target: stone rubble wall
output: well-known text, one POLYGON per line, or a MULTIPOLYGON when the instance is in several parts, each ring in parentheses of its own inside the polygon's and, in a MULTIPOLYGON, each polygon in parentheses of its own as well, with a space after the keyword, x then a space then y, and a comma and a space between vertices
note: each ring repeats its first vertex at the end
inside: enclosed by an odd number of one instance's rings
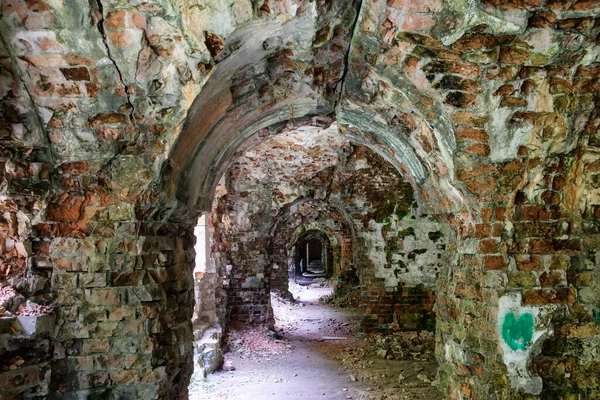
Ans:
MULTIPOLYGON (((355 143, 366 146, 395 167, 412 186, 419 212, 435 216, 454 230, 447 243, 447 273, 439 276, 435 310, 441 389, 452 399, 507 398, 572 398, 597 396, 598 287, 600 195, 599 182, 598 29, 599 3, 593 0, 454 0, 323 2, 301 1, 153 2, 6 0, 1 4, 0 33, 0 224, 1 282, 15 288, 24 300, 55 308, 56 330, 52 338, 50 397, 87 396, 183 399, 192 367, 192 226, 199 213, 197 198, 207 212, 220 176, 237 153, 284 129, 288 121, 320 123, 334 113, 341 132, 355 143), (522 327, 519 338, 502 334, 514 323, 522 327), (301 27, 305 39, 287 40, 301 27), (247 64, 249 49, 255 49, 256 63, 247 64), (516 344, 529 336, 532 340, 521 349, 516 344)), ((357 232, 388 215, 358 216, 343 204, 357 232)), ((378 279, 368 260, 355 259, 354 268, 370 273, 361 279, 378 279)), ((352 253, 366 253, 364 239, 354 235, 352 253)), ((268 272, 270 259, 256 254, 262 273, 268 272)), ((270 247, 244 235, 258 253, 270 247)))
MULTIPOLYGON (((274 288, 287 293, 288 269, 273 269, 273 265, 287 265, 288 252, 304 231, 316 229, 335 239, 338 257, 334 279, 352 270, 359 279, 365 308, 365 329, 431 330, 435 323, 433 308, 437 275, 445 270, 439 259, 445 248, 445 239, 439 224, 413 210, 412 190, 393 167, 367 148, 351 145, 334 138, 335 132, 330 129, 285 133, 251 149, 234 164, 226 175, 227 192, 219 201, 216 218, 220 219, 225 235, 219 238, 232 266, 228 302, 230 319, 248 322, 265 322, 271 319, 268 292, 274 288), (273 221, 274 228, 265 229, 269 224, 265 221, 273 221), (293 156, 289 156, 288 149, 293 150, 293 156), (350 245, 340 246, 349 241, 350 245)), ((342 282, 335 288, 344 292, 346 283, 342 282)))

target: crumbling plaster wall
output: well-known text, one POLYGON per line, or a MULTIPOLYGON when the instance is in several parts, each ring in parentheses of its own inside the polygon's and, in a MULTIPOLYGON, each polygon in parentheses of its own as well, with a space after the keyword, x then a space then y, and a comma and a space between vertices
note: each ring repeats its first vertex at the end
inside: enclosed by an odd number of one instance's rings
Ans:
MULTIPOLYGON (((119 1, 69 2, 5 0, 2 4, 1 33, 2 247, 2 270, 19 271, 12 283, 24 298, 42 304, 54 303, 59 331, 51 338, 60 351, 50 354, 54 398, 69 394, 184 398, 191 362, 182 344, 192 339, 187 310, 191 310, 190 250, 193 242, 188 222, 198 216, 174 201, 173 193, 181 181, 180 200, 188 201, 188 165, 194 158, 208 162, 197 168, 208 176, 197 193, 208 209, 216 179, 240 149, 282 129, 260 129, 274 122, 322 117, 335 109, 342 130, 356 142, 370 146, 412 180, 420 210, 444 216, 457 235, 447 246, 456 256, 446 277, 439 281, 437 312, 441 388, 452 398, 594 396, 597 357, 591 349, 597 341, 598 244, 600 209, 598 174, 598 3, 592 0, 495 0, 324 2, 321 10, 310 1, 254 2, 249 20, 246 2, 233 3, 230 9, 211 2, 190 4, 159 1, 130 4, 119 1), (498 314, 500 299, 510 294, 521 294, 521 306, 549 310, 551 330, 533 313, 535 332, 548 331, 528 360, 543 382, 541 394, 517 394, 518 387, 537 393, 533 385, 511 386, 503 348, 507 342, 501 333, 506 314, 498 314), (136 362, 100 329, 121 305, 143 325, 137 340, 152 344, 136 362), (236 77, 216 71, 227 57, 236 69, 246 58, 232 28, 250 36, 256 26, 256 38, 277 37, 276 43, 258 40, 258 58, 267 62, 250 66, 236 77), (206 21, 233 21, 221 35, 186 26, 208 14, 206 21), (282 39, 301 26, 312 38, 294 57, 295 46, 282 39), (139 302, 129 289, 149 283, 166 293, 139 302), (209 76, 225 81, 222 98, 200 91, 209 76), (225 122, 209 135, 223 140, 206 147, 214 157, 195 150, 209 143, 200 130, 221 120, 225 122), (179 126, 197 93, 201 93, 189 116, 205 110, 179 134, 179 126), (102 298, 102 305, 88 309, 79 307, 87 294, 102 298), (143 271, 136 280, 115 280, 112 274, 143 271), (195 137, 194 146, 182 140, 180 153, 171 149, 175 139, 195 137), (352 45, 347 66, 344 61, 351 35, 352 45), (229 111, 227 122, 215 109, 229 111), (105 305, 106 298, 118 299, 118 304, 105 305), (173 159, 162 168, 169 153, 173 159)), ((512 321, 528 321, 511 305, 512 321)), ((33 356, 15 374, 37 365, 33 356)), ((40 388, 48 375, 40 371, 40 388)))
POLYGON ((156 190, 166 150, 174 140, 189 104, 199 90, 204 76, 197 64, 211 55, 185 37, 181 11, 166 1, 127 7, 119 2, 79 2, 3 1, 0 34, 2 38, 2 207, 4 212, 2 264, 19 266, 3 273, 23 283, 12 285, 28 300, 39 304, 31 310, 15 310, 21 314, 30 312, 42 320, 46 305, 52 305, 55 324, 44 356, 8 345, 1 356, 9 360, 20 354, 25 360, 2 381, 2 395, 44 396, 51 399, 73 396, 184 398, 191 370, 191 307, 193 303, 193 283, 189 271, 192 260, 193 228, 186 220, 198 214, 163 205, 156 190))
MULTIPOLYGON (((268 320, 271 316, 268 307, 268 293, 271 288, 287 293, 287 269, 280 269, 279 264, 287 265, 287 251, 298 237, 298 228, 307 225, 325 232, 331 229, 339 244, 351 240, 353 253, 340 251, 335 277, 351 269, 362 285, 362 295, 367 311, 365 329, 432 329, 435 279, 442 266, 439 258, 445 247, 445 240, 438 223, 425 216, 419 216, 413 208, 412 187, 400 177, 394 167, 366 147, 355 146, 339 137, 336 125, 326 130, 303 128, 298 131, 281 134, 249 150, 235 162, 226 175, 227 195, 219 199, 223 227, 227 234, 221 238, 227 245, 228 259, 232 266, 229 305, 232 318, 251 322, 268 320), (406 301, 407 291, 418 292, 406 301)), ((337 288, 342 290, 347 283, 340 282, 337 288)))

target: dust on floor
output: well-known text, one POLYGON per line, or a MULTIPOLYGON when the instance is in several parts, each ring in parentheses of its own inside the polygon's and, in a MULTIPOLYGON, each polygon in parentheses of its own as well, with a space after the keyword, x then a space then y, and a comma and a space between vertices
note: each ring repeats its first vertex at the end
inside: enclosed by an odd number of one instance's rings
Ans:
POLYGON ((231 371, 220 371, 202 380, 193 381, 190 387, 190 400, 226 399, 235 400, 290 399, 307 398, 372 400, 379 399, 442 400, 442 396, 432 385, 437 367, 433 354, 433 336, 429 333, 406 333, 390 337, 374 334, 366 335, 359 333, 360 315, 357 309, 339 308, 321 304, 318 299, 331 293, 331 287, 307 287, 293 286, 294 303, 272 295, 272 304, 276 321, 274 332, 264 327, 231 325, 226 340, 228 351, 225 356, 226 367, 236 368, 231 371))

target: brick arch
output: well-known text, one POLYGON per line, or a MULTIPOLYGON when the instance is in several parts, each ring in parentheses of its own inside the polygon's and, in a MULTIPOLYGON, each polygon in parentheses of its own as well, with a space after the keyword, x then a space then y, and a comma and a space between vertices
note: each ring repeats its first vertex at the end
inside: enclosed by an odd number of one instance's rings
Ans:
MULTIPOLYGON (((336 237, 330 230, 311 229, 306 230, 292 242, 290 242, 292 248, 297 247, 296 252, 303 251, 298 246, 302 243, 306 243, 314 239, 320 241, 322 248, 322 252, 325 251, 327 259, 326 261, 325 270, 327 274, 326 277, 330 277, 333 272, 333 270, 335 263, 335 259, 334 246, 337 247, 338 253, 339 254, 340 247, 336 237)), ((296 253, 292 256, 295 257, 296 253)), ((338 263, 339 261, 339 255, 338 257, 338 263)))
MULTIPOLYGON (((355 143, 368 147, 394 166, 413 186, 424 212, 443 214, 464 208, 463 197, 453 184, 455 173, 453 157, 456 145, 453 123, 441 104, 434 96, 421 90, 407 76, 394 74, 390 67, 378 74, 366 69, 358 69, 352 62, 359 63, 357 44, 350 47, 347 36, 334 36, 330 39, 347 50, 350 64, 346 66, 337 54, 327 53, 334 60, 328 65, 323 65, 324 52, 320 48, 303 47, 302 40, 284 45, 277 39, 299 30, 310 35, 309 20, 304 17, 292 19, 285 23, 272 22, 249 25, 234 31, 223 44, 226 54, 215 66, 211 75, 191 106, 181 132, 171 149, 162 174, 167 196, 173 196, 182 203, 208 211, 218 180, 231 163, 246 150, 271 136, 302 125, 325 126, 332 122, 337 123, 342 133, 355 143), (368 98, 380 95, 368 89, 374 86, 384 87, 385 95, 398 104, 373 104, 368 98), (319 73, 324 67, 332 78, 323 86, 313 74, 306 80, 306 72, 319 73), (407 139, 402 129, 417 131, 413 139, 407 139)), ((348 11, 343 17, 350 23, 354 11, 348 11)), ((325 17, 316 16, 316 20, 323 23, 325 17)))
MULTIPOLYGON (((315 199, 299 199, 281 210, 271 227, 272 243, 273 249, 272 254, 273 262, 287 267, 288 251, 291 247, 291 243, 295 242, 299 236, 309 230, 318 230, 324 232, 332 243, 334 259, 334 265, 338 265, 338 269, 334 272, 334 276, 345 270, 353 268, 355 255, 352 245, 355 239, 355 229, 347 212, 342 206, 315 199), (327 225, 327 221, 323 219, 323 214, 329 216, 336 225, 332 226, 327 225), (309 214, 315 209, 320 209, 317 219, 312 219, 309 214), (343 260, 348 260, 348 263, 338 264, 343 260)), ((284 293, 288 291, 288 270, 280 268, 272 273, 272 285, 284 293)))
POLYGON ((345 51, 348 47, 350 30, 339 30, 317 48, 312 48, 316 27, 331 24, 342 26, 350 25, 356 16, 356 10, 352 7, 346 8, 343 13, 332 12, 326 7, 334 7, 335 1, 312 13, 292 18, 285 22, 271 21, 248 25, 233 32, 222 45, 224 49, 210 77, 190 108, 182 131, 170 152, 167 169, 169 193, 175 193, 180 200, 188 204, 199 204, 206 209, 209 205, 218 179, 236 155, 265 139, 269 134, 268 129, 276 132, 289 123, 301 123, 314 117, 325 118, 334 111, 337 96, 336 89, 343 72, 345 51), (331 76, 325 79, 322 75, 325 66, 331 76))

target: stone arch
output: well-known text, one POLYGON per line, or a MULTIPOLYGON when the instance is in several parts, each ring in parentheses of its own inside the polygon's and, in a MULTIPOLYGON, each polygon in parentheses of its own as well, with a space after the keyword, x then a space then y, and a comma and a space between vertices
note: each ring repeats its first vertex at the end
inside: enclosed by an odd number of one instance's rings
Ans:
POLYGON ((326 201, 315 199, 299 199, 284 208, 278 215, 271 228, 271 235, 273 239, 273 263, 278 265, 279 269, 274 272, 272 279, 275 288, 283 292, 288 291, 288 280, 290 273, 287 268, 282 268, 281 265, 288 266, 288 251, 293 243, 304 233, 310 230, 317 230, 325 233, 333 245, 334 265, 339 265, 338 270, 334 272, 334 276, 342 270, 349 270, 354 266, 354 260, 353 243, 355 239, 354 227, 349 216, 344 208, 326 201), (323 213, 329 216, 330 220, 334 222, 333 226, 319 219, 314 219, 302 213, 309 213, 315 209, 320 209, 319 214, 323 213), (337 260, 349 260, 348 264, 338 264, 337 260))
MULTIPOLYGON (((439 102, 416 86, 404 75, 393 74, 393 70, 377 71, 358 68, 359 51, 356 44, 349 48, 348 35, 334 35, 329 39, 348 51, 349 66, 345 66, 338 53, 321 49, 312 53, 310 49, 315 32, 312 22, 322 23, 328 16, 319 14, 291 19, 287 21, 252 24, 236 29, 222 44, 222 53, 215 58, 217 62, 211 75, 191 106, 181 132, 170 151, 164 172, 167 194, 174 195, 182 203, 208 210, 219 178, 238 155, 272 135, 303 125, 323 126, 335 120, 342 132, 354 142, 370 148, 392 165, 412 184, 423 211, 441 214, 455 211, 463 206, 461 193, 453 186, 454 172, 453 152, 456 146, 453 124, 439 102), (323 86, 315 76, 324 67, 334 79, 323 86), (417 133, 410 139, 401 131, 408 127, 417 133), (344 68, 349 68, 342 89, 340 84, 344 68), (331 58, 329 65, 323 61, 325 55, 331 58), (283 44, 285 38, 293 38, 283 44)), ((350 21, 357 11, 351 9, 342 16, 350 21)))
POLYGON ((319 260, 323 269, 325 275, 322 277, 327 278, 331 276, 334 263, 334 258, 333 247, 329 236, 324 231, 316 229, 309 229, 300 235, 294 242, 290 244, 294 250, 292 254, 293 258, 295 274, 294 275, 296 279, 304 274, 310 266, 313 260, 314 254, 306 255, 305 246, 310 247, 315 245, 310 243, 318 242, 320 246, 319 260), (326 257, 322 257, 324 253, 326 257))

